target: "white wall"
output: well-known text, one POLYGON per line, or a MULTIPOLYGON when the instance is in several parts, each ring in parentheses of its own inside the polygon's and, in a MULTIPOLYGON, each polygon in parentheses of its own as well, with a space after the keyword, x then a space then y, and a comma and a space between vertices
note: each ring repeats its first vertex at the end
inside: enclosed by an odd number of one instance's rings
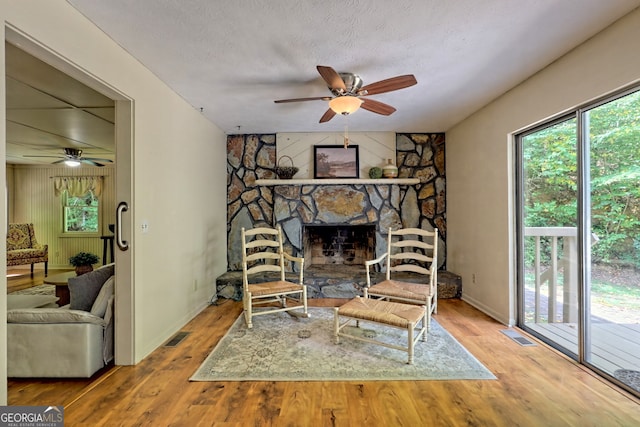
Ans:
POLYGON ((505 324, 512 324, 515 319, 515 295, 514 160, 512 134, 518 130, 622 87, 640 79, 640 56, 637 51, 640 38, 640 9, 637 9, 610 27, 458 124, 447 132, 446 160, 447 164, 448 268, 463 276, 463 299, 469 302, 505 324), (475 273, 475 284, 472 278, 475 273))
MULTIPOLYGON (((107 86, 133 100, 134 107, 133 192, 130 214, 132 221, 131 251, 134 262, 134 288, 135 362, 139 361, 160 345, 202 309, 215 291, 215 277, 226 271, 226 164, 226 137, 221 130, 209 122, 95 26, 63 0, 38 0, 4 1, 0 2, 0 18, 8 26, 107 86), (142 233, 141 222, 149 223, 148 233, 142 233)), ((0 403, 6 404, 6 347, 3 343, 0 359, 0 403)), ((0 87, 0 155, 5 156, 5 136, 4 85, 0 87)), ((0 313, 6 312, 6 288, 0 290, 0 313)), ((0 317, 0 342, 6 342, 5 316, 0 317)), ((4 82, 4 46, 0 50, 1 77, 4 82)), ((5 245, 1 245, 0 258, 5 256, 5 245)), ((4 199, 5 185, 2 181, 0 191, 4 199)), ((7 174, 2 169, 0 175, 4 181, 7 174)), ((4 209, 0 221, 6 224, 4 209)))

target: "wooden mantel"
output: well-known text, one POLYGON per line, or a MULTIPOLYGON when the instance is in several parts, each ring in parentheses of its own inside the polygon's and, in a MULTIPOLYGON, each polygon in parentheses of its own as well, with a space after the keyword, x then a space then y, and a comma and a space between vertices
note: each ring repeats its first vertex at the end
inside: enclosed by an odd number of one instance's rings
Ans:
POLYGON ((337 178, 335 179, 257 179, 255 182, 256 185, 261 186, 288 185, 351 185, 355 184, 372 185, 413 185, 421 183, 419 178, 394 178, 372 179, 345 179, 337 178))

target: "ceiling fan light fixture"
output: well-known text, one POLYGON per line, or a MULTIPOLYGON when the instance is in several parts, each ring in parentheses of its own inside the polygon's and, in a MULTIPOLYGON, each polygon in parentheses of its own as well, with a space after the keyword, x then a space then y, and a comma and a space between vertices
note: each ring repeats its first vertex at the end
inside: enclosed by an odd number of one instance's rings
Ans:
POLYGON ((329 101, 329 106, 332 110, 338 114, 347 115, 351 114, 359 109, 363 101, 359 98, 354 96, 348 95, 343 96, 339 96, 334 98, 329 101))
POLYGON ((69 166, 70 167, 76 167, 80 166, 81 162, 77 160, 73 159, 68 159, 64 161, 65 165, 69 166))

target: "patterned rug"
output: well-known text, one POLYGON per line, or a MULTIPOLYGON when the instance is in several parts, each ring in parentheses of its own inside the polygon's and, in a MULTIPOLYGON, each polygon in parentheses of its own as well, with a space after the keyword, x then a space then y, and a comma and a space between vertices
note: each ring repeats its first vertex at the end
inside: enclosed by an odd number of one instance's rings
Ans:
POLYGON ((40 285, 17 291, 10 293, 13 295, 55 295, 55 285, 43 284, 45 285, 40 285))
MULTIPOLYGON (((328 308, 309 308, 310 318, 297 319, 285 313, 272 314, 254 318, 252 330, 247 329, 242 314, 192 377, 191 381, 363 381, 376 380, 449 380, 472 379, 482 380, 497 379, 454 338, 433 319, 427 342, 420 342, 415 346, 414 365, 408 365, 406 352, 345 338, 340 338, 340 344, 334 344, 333 329, 333 310, 328 308)), ((359 332, 354 326, 352 331, 392 343, 406 344, 406 333, 399 329, 380 326, 362 322, 359 332)))
POLYGON ((614 372, 614 375, 617 379, 638 391, 640 391, 640 371, 625 369, 619 369, 614 372))

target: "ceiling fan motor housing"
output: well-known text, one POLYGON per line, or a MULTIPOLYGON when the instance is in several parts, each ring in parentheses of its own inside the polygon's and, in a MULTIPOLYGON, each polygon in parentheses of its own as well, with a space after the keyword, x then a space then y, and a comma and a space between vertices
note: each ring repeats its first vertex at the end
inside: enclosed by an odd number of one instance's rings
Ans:
POLYGON ((351 95, 356 96, 361 94, 358 93, 362 86, 363 82, 360 76, 356 74, 350 73, 338 73, 342 79, 345 85, 346 89, 344 92, 340 89, 334 88, 329 87, 333 95, 338 96, 351 95))
POLYGON ((74 148, 64 148, 65 154, 67 156, 74 158, 78 158, 81 156, 82 152, 82 150, 74 148))

